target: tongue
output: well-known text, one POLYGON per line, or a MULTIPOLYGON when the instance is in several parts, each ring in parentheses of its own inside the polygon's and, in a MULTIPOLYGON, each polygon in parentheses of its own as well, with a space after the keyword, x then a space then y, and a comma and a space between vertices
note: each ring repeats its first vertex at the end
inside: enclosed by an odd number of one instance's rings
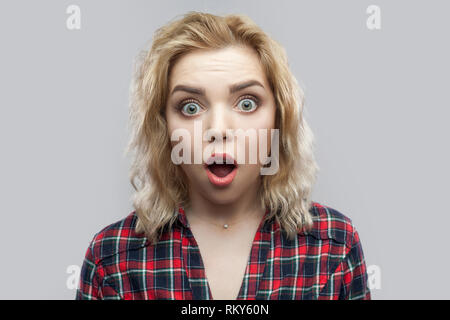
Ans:
POLYGON ((209 166, 209 170, 215 175, 219 177, 224 177, 230 173, 234 168, 234 166, 233 165, 221 164, 213 164, 209 166))

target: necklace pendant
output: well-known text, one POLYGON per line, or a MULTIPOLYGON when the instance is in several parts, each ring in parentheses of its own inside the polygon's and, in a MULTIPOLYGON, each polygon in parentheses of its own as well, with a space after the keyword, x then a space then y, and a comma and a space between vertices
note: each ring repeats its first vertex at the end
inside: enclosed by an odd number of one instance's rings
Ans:
POLYGON ((228 224, 224 224, 223 227, 223 228, 227 229, 228 228, 228 224))

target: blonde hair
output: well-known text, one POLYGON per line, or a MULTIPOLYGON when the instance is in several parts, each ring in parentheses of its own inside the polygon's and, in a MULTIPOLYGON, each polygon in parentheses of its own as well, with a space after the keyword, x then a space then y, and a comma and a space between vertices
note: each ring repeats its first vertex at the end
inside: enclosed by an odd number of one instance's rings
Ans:
POLYGON ((138 218, 136 229, 137 234, 143 232, 151 243, 157 242, 165 226, 172 226, 177 217, 178 206, 189 203, 186 176, 180 166, 174 165, 170 159, 170 140, 164 113, 168 88, 168 79, 171 68, 177 59, 195 49, 218 49, 233 45, 245 45, 255 49, 274 95, 276 106, 275 126, 279 129, 279 171, 274 175, 262 175, 262 183, 258 194, 263 206, 270 209, 267 219, 274 217, 291 240, 300 230, 309 231, 313 223, 310 211, 312 203, 310 196, 319 168, 314 160, 313 149, 313 135, 303 116, 304 102, 304 95, 295 78, 290 71, 285 50, 265 33, 248 16, 237 14, 218 16, 213 14, 189 11, 180 19, 171 22, 155 31, 151 47, 148 51, 144 50, 137 56, 133 78, 130 87, 130 112, 129 125, 131 136, 125 154, 133 152, 130 173, 130 180, 135 192, 133 196, 133 205, 138 218))

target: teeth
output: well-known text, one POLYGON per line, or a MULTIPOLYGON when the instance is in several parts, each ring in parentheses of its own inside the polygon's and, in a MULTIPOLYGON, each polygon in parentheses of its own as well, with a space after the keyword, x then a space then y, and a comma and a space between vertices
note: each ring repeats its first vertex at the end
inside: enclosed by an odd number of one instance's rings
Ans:
POLYGON ((230 163, 227 163, 227 158, 225 155, 222 159, 220 156, 217 156, 207 161, 207 163, 205 164, 209 165, 216 164, 220 164, 231 165, 236 166, 234 165, 234 161, 231 157, 230 159, 230 163))
POLYGON ((210 165, 216 164, 217 165, 229 165, 234 166, 234 164, 227 164, 226 162, 220 163, 214 162, 211 164, 210 165))
POLYGON ((218 158, 220 159, 215 159, 213 163, 218 164, 222 164, 227 165, 232 164, 234 163, 227 163, 227 161, 225 158, 223 159, 218 158))

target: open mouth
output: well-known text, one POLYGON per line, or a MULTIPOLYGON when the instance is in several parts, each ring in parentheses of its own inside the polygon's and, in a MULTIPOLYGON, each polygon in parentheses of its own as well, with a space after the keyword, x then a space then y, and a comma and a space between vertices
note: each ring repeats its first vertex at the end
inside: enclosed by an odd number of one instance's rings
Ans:
POLYGON ((217 186, 225 186, 231 183, 236 175, 238 166, 236 161, 232 157, 227 154, 213 154, 208 160, 205 166, 206 171, 209 179, 211 183, 217 186))
POLYGON ((224 177, 231 173, 236 167, 234 164, 218 164, 214 163, 212 164, 207 166, 208 170, 209 170, 215 175, 219 177, 224 177))

